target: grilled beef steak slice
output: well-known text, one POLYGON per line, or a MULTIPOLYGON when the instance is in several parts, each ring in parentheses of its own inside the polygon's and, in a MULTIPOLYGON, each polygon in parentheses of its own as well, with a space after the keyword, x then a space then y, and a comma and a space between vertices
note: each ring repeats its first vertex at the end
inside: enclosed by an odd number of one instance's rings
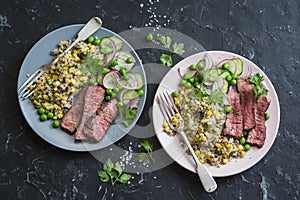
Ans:
POLYGON ((256 124, 255 128, 250 131, 246 142, 252 144, 250 145, 255 145, 259 147, 262 147, 265 141, 266 135, 265 116, 264 116, 270 104, 266 96, 260 96, 257 100, 255 106, 255 118, 256 124))
POLYGON ((227 114, 224 126, 223 134, 229 136, 236 138, 240 138, 242 137, 243 127, 243 120, 240 103, 240 96, 238 92, 236 90, 232 89, 228 92, 228 100, 231 107, 231 112, 227 114))
POLYGON ((85 140, 86 138, 83 132, 84 130, 84 126, 87 119, 91 116, 95 115, 95 114, 97 110, 104 98, 105 91, 102 87, 98 86, 89 86, 87 89, 84 100, 83 110, 80 124, 77 129, 75 135, 75 139, 78 140, 85 140))
POLYGON ((101 106, 97 111, 97 113, 89 118, 86 122, 84 128, 84 134, 90 141, 97 142, 101 140, 105 134, 111 123, 115 118, 118 112, 117 103, 117 101, 118 100, 114 99, 110 101, 101 106))
POLYGON ((76 129, 80 123, 81 118, 82 114, 83 106, 84 102, 84 98, 87 90, 87 87, 86 87, 82 89, 75 103, 71 108, 64 116, 61 122, 61 128, 70 134, 73 134, 76 129))
POLYGON ((254 128, 255 124, 254 108, 255 100, 255 96, 253 90, 253 84, 250 83, 248 79, 249 78, 241 78, 237 80, 237 82, 238 90, 240 94, 241 108, 243 119, 243 128, 246 130, 250 130, 254 128))

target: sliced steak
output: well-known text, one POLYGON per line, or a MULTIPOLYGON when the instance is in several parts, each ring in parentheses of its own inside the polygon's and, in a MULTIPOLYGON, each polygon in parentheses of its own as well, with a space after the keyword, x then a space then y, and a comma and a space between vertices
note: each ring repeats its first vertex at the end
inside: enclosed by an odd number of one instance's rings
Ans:
POLYGON ((70 134, 73 134, 80 123, 81 118, 82 114, 83 106, 84 102, 84 98, 87 90, 87 87, 84 87, 79 94, 79 95, 75 103, 71 108, 64 116, 61 122, 61 128, 70 134))
POLYGON ((105 91, 102 87, 98 86, 89 86, 87 89, 84 99, 84 103, 83 110, 82 114, 81 121, 76 131, 75 135, 75 139, 78 140, 85 140, 86 138, 83 132, 84 130, 84 126, 87 119, 91 116, 95 115, 96 112, 104 98, 104 95, 105 91))
POLYGON ((255 128, 250 131, 246 142, 250 143, 251 145, 255 145, 259 147, 262 147, 265 141, 266 135, 265 116, 264 116, 270 104, 270 102, 267 98, 266 96, 260 96, 257 100, 255 106, 255 118, 256 124, 255 128))
POLYGON ((255 96, 253 90, 253 84, 250 83, 248 79, 249 78, 241 78, 237 80, 237 82, 238 90, 240 94, 241 104, 241 108, 243 119, 243 128, 246 130, 250 130, 254 128, 255 124, 254 108, 255 100, 255 96))
POLYGON ((118 112, 117 104, 117 100, 113 99, 100 107, 95 115, 90 117, 86 122, 84 128, 84 134, 90 141, 97 142, 101 140, 105 134, 111 123, 115 118, 118 112))
POLYGON ((227 114, 224 126, 223 135, 230 136, 236 138, 240 138, 242 137, 243 127, 243 120, 240 103, 240 96, 238 92, 236 90, 232 89, 228 92, 227 97, 228 95, 228 101, 231 107, 231 112, 227 114))

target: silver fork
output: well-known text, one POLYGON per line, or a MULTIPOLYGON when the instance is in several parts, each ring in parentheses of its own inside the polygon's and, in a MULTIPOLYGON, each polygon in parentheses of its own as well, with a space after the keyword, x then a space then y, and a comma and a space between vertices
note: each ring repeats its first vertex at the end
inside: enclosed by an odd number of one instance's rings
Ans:
POLYGON ((33 90, 29 90, 28 87, 34 83, 34 81, 38 79, 41 75, 49 70, 51 66, 56 64, 61 56, 67 52, 75 46, 79 41, 84 40, 86 39, 96 31, 102 26, 102 22, 100 18, 96 17, 93 17, 93 18, 89 20, 87 24, 79 31, 76 38, 68 48, 62 53, 55 58, 51 63, 44 65, 43 65, 38 69, 20 86, 18 90, 19 95, 22 95, 21 98, 25 99, 29 97, 35 91, 33 90))
POLYGON ((187 145, 190 152, 196 164, 196 167, 198 175, 201 181, 204 188, 207 192, 212 192, 216 190, 217 189, 217 185, 214 179, 206 167, 200 163, 185 133, 184 132, 184 122, 177 109, 170 95, 166 92, 163 92, 157 96, 157 101, 164 118, 169 125, 170 128, 181 135, 185 144, 187 145), (171 118, 175 116, 178 112, 180 124, 173 125, 170 121, 171 118))

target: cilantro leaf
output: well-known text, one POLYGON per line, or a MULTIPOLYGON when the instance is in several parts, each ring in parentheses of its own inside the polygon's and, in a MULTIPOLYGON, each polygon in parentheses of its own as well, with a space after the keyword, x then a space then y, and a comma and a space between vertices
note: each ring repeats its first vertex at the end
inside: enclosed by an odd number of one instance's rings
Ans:
POLYGON ((173 53, 180 55, 181 55, 185 52, 184 48, 184 44, 182 43, 174 43, 173 46, 173 53))
POLYGON ((110 172, 114 167, 114 165, 112 161, 110 160, 112 159, 108 159, 104 165, 103 168, 106 172, 110 172))
POLYGON ((116 161, 115 166, 113 169, 117 171, 118 175, 118 176, 122 174, 123 171, 119 162, 117 162, 116 161))
POLYGON ((169 49, 172 41, 170 37, 168 36, 157 36, 157 40, 167 49, 169 49))
POLYGON ((142 162, 144 164, 142 165, 146 165, 149 164, 150 160, 149 158, 151 157, 147 154, 149 153, 145 153, 143 152, 139 154, 138 154, 136 158, 136 159, 138 162, 142 162))
POLYGON ((144 139, 142 141, 141 139, 140 145, 140 149, 141 151, 152 152, 153 150, 153 144, 152 144, 148 141, 150 140, 144 139))
POLYGON ((160 63, 165 66, 171 67, 173 64, 172 60, 172 56, 167 54, 161 54, 160 59, 160 63))

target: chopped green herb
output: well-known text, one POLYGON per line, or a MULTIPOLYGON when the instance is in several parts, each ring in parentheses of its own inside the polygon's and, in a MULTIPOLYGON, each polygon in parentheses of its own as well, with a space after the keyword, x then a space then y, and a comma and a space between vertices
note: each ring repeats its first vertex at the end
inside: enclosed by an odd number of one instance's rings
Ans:
POLYGON ((264 96, 267 95, 268 90, 262 85, 263 80, 263 76, 260 76, 259 73, 257 73, 254 75, 249 77, 249 83, 250 81, 253 85, 254 83, 253 91, 256 97, 257 98, 262 95, 264 96))
POLYGON ((160 63, 165 66, 171 67, 173 64, 172 60, 172 56, 167 54, 161 54, 160 59, 160 63))
POLYGON ((113 186, 116 182, 124 183, 123 184, 128 182, 130 180, 131 176, 130 174, 123 173, 122 167, 121 166, 119 162, 117 162, 114 164, 111 160, 109 158, 103 166, 103 170, 99 170, 98 172, 98 176, 99 176, 101 181, 104 182, 108 182, 110 179, 113 186))
POLYGON ((136 159, 138 162, 142 162, 144 164, 142 165, 146 165, 149 164, 150 160, 151 159, 154 163, 155 161, 152 156, 153 148, 153 144, 152 144, 148 141, 150 140, 144 139, 142 140, 141 140, 140 144, 140 148, 139 148, 141 152, 136 158, 136 159))

